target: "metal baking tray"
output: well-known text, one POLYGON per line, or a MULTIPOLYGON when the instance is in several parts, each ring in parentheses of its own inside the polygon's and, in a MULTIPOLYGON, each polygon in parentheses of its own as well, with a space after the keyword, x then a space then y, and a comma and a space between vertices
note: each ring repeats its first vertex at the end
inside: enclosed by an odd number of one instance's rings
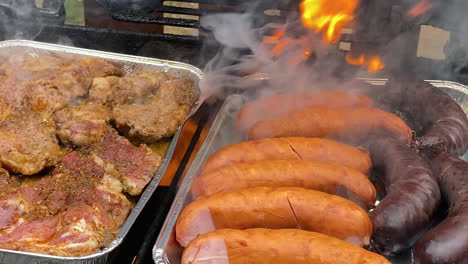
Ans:
MULTIPOLYGON (((209 156, 224 146, 246 140, 246 136, 239 131, 234 124, 235 117, 241 106, 247 102, 247 97, 242 95, 232 95, 227 97, 224 103, 212 125, 205 140, 198 153, 184 176, 180 179, 178 192, 168 214, 161 231, 153 248, 153 259, 156 264, 179 264, 183 248, 179 245, 175 239, 175 225, 178 217, 182 209, 192 201, 190 193, 191 186, 194 178, 198 176, 199 171, 209 156)), ((468 116, 468 87, 457 83, 445 81, 429 80, 431 84, 446 92, 456 100, 462 107, 468 116)), ((410 252, 404 252, 390 261, 395 264, 411 264, 411 256, 410 252)), ((386 79, 360 79, 374 85, 385 85, 386 79)))
MULTIPOLYGON (((193 66, 186 64, 177 62, 112 53, 71 47, 37 42, 21 40, 8 41, 0 42, 0 56, 8 55, 16 53, 24 53, 37 54, 42 52, 63 55, 69 55, 85 57, 94 57, 106 59, 122 66, 125 71, 129 72, 135 69, 157 72, 163 71, 172 73, 176 76, 192 82, 200 99, 199 82, 203 77, 203 72, 199 69, 193 66)), ((171 141, 160 167, 144 191, 114 240, 105 248, 91 255, 79 257, 65 257, 27 252, 0 249, 0 264, 59 264, 63 263, 84 264, 91 264, 106 263, 109 255, 115 251, 120 245, 151 196, 152 196, 172 158, 173 154, 185 123, 196 110, 201 103, 199 100, 187 118, 178 130, 171 141)))

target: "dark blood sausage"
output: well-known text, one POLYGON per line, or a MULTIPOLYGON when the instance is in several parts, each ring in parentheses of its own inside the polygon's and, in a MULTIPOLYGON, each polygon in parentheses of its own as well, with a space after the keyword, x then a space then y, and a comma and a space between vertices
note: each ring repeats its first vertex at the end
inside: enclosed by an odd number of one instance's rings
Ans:
POLYGON ((386 138, 372 139, 369 145, 373 166, 385 173, 384 181, 387 193, 383 200, 374 209, 370 214, 374 225, 373 246, 378 250, 389 255, 411 247, 428 225, 439 204, 440 196, 440 192, 436 180, 432 177, 432 173, 428 164, 413 150, 406 145, 394 139, 386 138))
POLYGON ((468 163, 445 152, 443 152, 436 157, 432 161, 433 172, 438 180, 443 197, 447 200, 449 207, 448 215, 446 219, 430 231, 417 242, 415 247, 414 254, 415 264, 464 264, 468 263, 468 163))
POLYGON ((427 82, 415 78, 401 77, 388 81, 386 89, 390 94, 389 98, 395 98, 396 104, 401 104, 397 109, 403 112, 411 118, 413 122, 413 129, 420 132, 422 136, 417 139, 415 145, 424 152, 428 151, 431 152, 443 149, 439 146, 446 146, 451 154, 459 156, 463 155, 468 149, 468 120, 466 115, 462 108, 446 93, 427 82), (396 98, 399 93, 400 99, 396 98))

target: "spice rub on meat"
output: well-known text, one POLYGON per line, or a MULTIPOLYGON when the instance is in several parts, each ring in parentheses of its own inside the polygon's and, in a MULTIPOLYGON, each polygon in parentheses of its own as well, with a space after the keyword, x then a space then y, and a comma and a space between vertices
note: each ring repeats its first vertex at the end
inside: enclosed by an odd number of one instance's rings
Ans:
POLYGON ((171 80, 163 82, 153 96, 149 97, 141 104, 136 103, 119 105, 113 108, 113 116, 116 127, 120 132, 132 138, 149 143, 154 142, 162 138, 172 136, 176 131, 180 125, 187 116, 196 100, 196 96, 194 90, 189 82, 181 80, 171 80))
POLYGON ((79 256, 89 254, 103 247, 113 239, 133 206, 130 201, 115 188, 102 168, 95 163, 91 158, 81 155, 76 152, 70 152, 63 159, 60 164, 51 174, 33 183, 21 186, 13 193, 0 196, 0 207, 3 211, 0 217, 0 247, 10 249, 53 254, 65 256, 79 256))
POLYGON ((57 133, 60 138, 61 142, 67 145, 85 146, 99 141, 106 133, 109 133, 110 129, 108 122, 111 117, 111 111, 109 107, 98 102, 90 102, 77 106, 65 108, 59 111, 54 114, 54 119, 57 125, 57 133))
POLYGON ((59 161, 63 154, 62 150, 55 135, 55 124, 48 114, 40 113, 31 113, 23 115, 17 115, 11 116, 7 119, 0 122, 0 162, 3 166, 11 171, 27 175, 31 175, 36 173, 47 167, 55 165, 59 161))
POLYGON ((146 96, 150 95, 157 90, 161 83, 167 80, 170 76, 169 74, 161 72, 156 73, 144 72, 137 72, 121 77, 112 76, 108 77, 94 78, 89 94, 89 99, 93 101, 104 101, 113 105, 142 101, 146 96))
MULTIPOLYGON (((0 61, 0 248, 64 256, 82 256, 92 254, 110 244, 118 233, 134 205, 127 197, 131 195, 140 195, 145 187, 153 178, 161 163, 161 155, 155 153, 145 144, 135 146, 126 138, 118 134, 113 125, 113 108, 128 104, 161 104, 164 99, 166 118, 162 119, 161 127, 177 128, 185 118, 189 110, 179 110, 176 106, 184 104, 182 96, 193 102, 193 90, 180 95, 174 93, 188 91, 188 87, 173 87, 174 92, 157 95, 167 90, 159 88, 176 81, 176 77, 168 73, 138 72, 126 74, 117 64, 98 58, 78 58, 72 55, 60 56, 51 53, 15 54, 0 61)), ((174 128, 164 134, 171 137, 174 128)))
POLYGON ((72 57, 61 57, 50 54, 30 55, 32 54, 17 54, 10 57, 4 64, 0 66, 0 71, 4 72, 7 76, 14 78, 18 82, 24 82, 42 80, 47 80, 57 87, 65 97, 69 103, 73 102, 76 98, 87 94, 93 78, 98 77, 110 76, 114 75, 119 76, 123 74, 120 68, 105 60, 96 58, 82 58, 76 59, 72 57))
POLYGON ((91 154, 96 162, 104 168, 108 174, 119 180, 122 184, 123 190, 131 195, 139 195, 155 174, 161 163, 161 157, 152 151, 150 148, 143 144, 137 147, 133 146, 126 138, 120 136, 115 132, 108 134, 98 143, 90 147, 91 154))

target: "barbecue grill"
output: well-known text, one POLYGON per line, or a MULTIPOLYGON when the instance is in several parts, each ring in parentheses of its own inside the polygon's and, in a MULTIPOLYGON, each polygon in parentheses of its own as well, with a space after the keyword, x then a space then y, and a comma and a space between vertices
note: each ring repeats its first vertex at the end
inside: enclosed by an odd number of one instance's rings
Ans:
MULTIPOLYGON (((298 1, 271 1, 259 0, 252 11, 250 1, 187 0, 183 2, 160 0, 81 0, 84 18, 81 22, 69 21, 70 11, 65 0, 0 0, 0 12, 3 22, 0 26, 0 40, 25 39, 58 44, 72 45, 77 47, 184 62, 203 68, 208 60, 220 49, 210 32, 200 26, 199 17, 206 14, 225 12, 255 12, 258 26, 284 22, 286 18, 298 13, 298 1)), ((383 0, 361 0, 357 19, 359 27, 343 32, 340 42, 336 44, 337 56, 345 57, 348 52, 359 53, 363 50, 377 54, 385 54, 385 50, 399 50, 401 54, 391 56, 404 58, 404 62, 389 62, 384 70, 371 76, 380 77, 400 71, 412 71, 422 79, 442 79, 468 84, 468 67, 464 61, 457 58, 466 58, 466 46, 468 40, 462 36, 468 31, 468 20, 455 16, 446 15, 453 10, 468 9, 468 5, 464 0, 434 1, 431 11, 410 20, 404 15, 418 0, 387 1, 383 0), (451 33, 441 59, 421 57, 420 50, 424 33, 422 25, 437 27, 451 33), (364 25, 372 25, 372 30, 368 30, 364 25)), ((206 135, 207 129, 220 104, 209 105, 203 105, 185 131, 185 143, 176 150, 176 157, 163 179, 162 184, 147 204, 140 217, 121 248, 111 259, 109 263, 152 263, 151 250, 175 195, 178 180, 192 160, 196 151, 206 135)))

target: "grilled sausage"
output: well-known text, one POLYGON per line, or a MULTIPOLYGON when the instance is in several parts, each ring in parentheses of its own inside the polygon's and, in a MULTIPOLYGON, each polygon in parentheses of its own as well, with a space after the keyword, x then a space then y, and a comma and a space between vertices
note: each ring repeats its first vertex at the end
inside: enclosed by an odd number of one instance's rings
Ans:
POLYGON ((246 132, 252 125, 259 121, 275 118, 305 107, 334 107, 338 108, 347 107, 371 107, 373 104, 372 100, 366 96, 353 93, 340 91, 341 92, 308 92, 289 94, 277 94, 265 97, 248 103, 241 108, 236 117, 236 124, 239 129, 246 132))
POLYGON ((185 250, 183 254, 181 264, 243 264, 247 263, 264 264, 308 264, 312 263, 329 264, 336 264, 340 263, 353 264, 392 264, 383 257, 352 244, 329 236, 317 233, 294 229, 282 229, 278 230, 264 229, 252 229, 244 230, 222 229, 202 235, 191 242, 185 250))
POLYGON ((432 176, 431 170, 428 164, 414 151, 404 144, 394 139, 376 139, 371 142, 369 147, 374 167, 382 170, 385 175, 384 180, 387 193, 384 198, 370 214, 374 225, 373 243, 376 248, 388 254, 394 253, 410 247, 417 240, 420 233, 424 231, 430 223, 431 219, 437 208, 440 198, 440 194, 437 182, 432 176))
POLYGON ((355 169, 365 174, 369 171, 371 164, 370 157, 366 151, 333 141, 324 139, 312 138, 275 138, 271 139, 266 139, 256 140, 238 143, 227 146, 221 149, 208 158, 202 171, 204 173, 219 167, 236 163, 249 163, 264 160, 300 160, 321 162, 336 165, 344 166, 355 169))
POLYGON ((373 185, 370 181, 367 176, 358 171, 343 166, 333 165, 323 163, 298 160, 268 160, 251 163, 239 163, 221 167, 208 172, 198 177, 192 185, 192 194, 195 199, 201 196, 205 196, 221 192, 233 191, 253 187, 301 187, 321 191, 332 194, 337 194, 337 186, 343 186, 360 197, 362 201, 369 205, 374 205, 376 198, 376 191, 373 185))
POLYGON ((258 187, 231 192, 215 194, 198 200, 186 206, 180 215, 176 225, 176 239, 184 247, 197 236, 217 229, 228 228, 242 229, 253 228, 297 228, 324 233, 359 245, 365 245, 369 243, 372 232, 371 220, 365 211, 352 202, 341 197, 317 191, 291 187, 278 188, 258 187))
POLYGON ((304 137, 324 137, 347 141, 352 143, 361 142, 372 134, 376 134, 384 132, 407 143, 411 142, 412 138, 412 130, 398 116, 378 109, 370 108, 347 108, 335 109, 316 107, 311 108, 304 108, 273 120, 266 120, 257 122, 249 131, 249 139, 253 139, 277 137, 291 137, 295 136, 304 137))
POLYGON ((447 153, 442 152, 435 158, 431 162, 434 174, 438 180, 442 194, 450 207, 447 218, 441 223, 431 230, 416 243, 414 254, 415 264, 463 264, 468 263, 468 163, 447 153))
POLYGON ((403 112, 412 120, 412 125, 419 135, 415 145, 424 152, 437 152, 444 148, 440 146, 445 146, 451 154, 459 156, 464 154, 468 149, 468 120, 466 114, 460 106, 446 93, 427 82, 413 78, 415 77, 400 76, 389 81, 386 86, 382 88, 382 92, 386 97, 393 98, 391 101, 394 107, 403 112), (393 93, 388 97, 387 93, 393 93))

